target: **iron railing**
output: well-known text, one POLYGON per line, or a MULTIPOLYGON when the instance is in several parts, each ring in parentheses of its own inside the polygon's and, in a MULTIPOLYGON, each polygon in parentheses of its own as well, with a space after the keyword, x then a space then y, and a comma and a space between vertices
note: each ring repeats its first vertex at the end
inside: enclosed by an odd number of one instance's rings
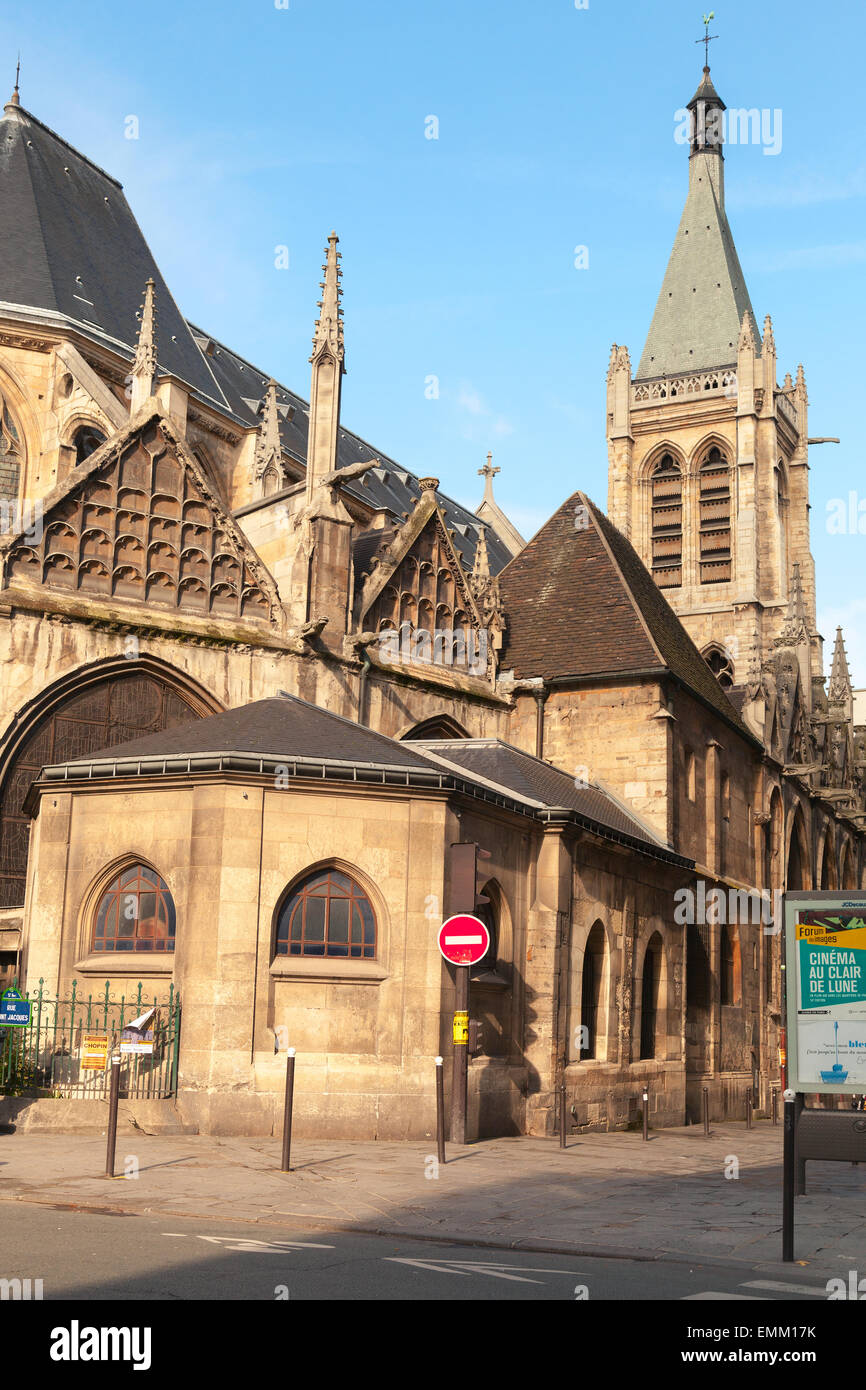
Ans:
POLYGON ((134 1020, 155 1006, 152 1054, 121 1054, 120 1095, 130 1099, 162 1099, 176 1093, 180 1021, 180 998, 171 983, 167 999, 147 998, 139 981, 135 996, 113 998, 108 980, 101 995, 81 997, 74 979, 68 998, 46 997, 42 978, 37 991, 23 996, 31 1002, 31 1023, 25 1027, 0 1026, 0 1094, 89 1099, 108 1099, 112 1053, 119 1051, 122 1031, 134 1020), (105 1067, 95 1070, 83 1068, 84 1038, 107 1038, 105 1067))

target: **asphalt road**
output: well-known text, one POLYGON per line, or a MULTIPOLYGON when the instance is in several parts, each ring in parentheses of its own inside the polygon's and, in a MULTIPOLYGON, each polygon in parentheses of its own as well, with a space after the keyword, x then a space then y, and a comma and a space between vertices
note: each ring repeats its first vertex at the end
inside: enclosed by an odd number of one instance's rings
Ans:
POLYGON ((322 1232, 268 1225, 152 1216, 143 1217, 66 1211, 17 1202, 1 1202, 0 1211, 0 1279, 41 1279, 43 1300, 358 1300, 468 1301, 537 1300, 772 1300, 814 1304, 827 1300, 823 1280, 803 1269, 784 1275, 745 1264, 737 1267, 576 1257, 494 1249, 339 1232, 322 1232))

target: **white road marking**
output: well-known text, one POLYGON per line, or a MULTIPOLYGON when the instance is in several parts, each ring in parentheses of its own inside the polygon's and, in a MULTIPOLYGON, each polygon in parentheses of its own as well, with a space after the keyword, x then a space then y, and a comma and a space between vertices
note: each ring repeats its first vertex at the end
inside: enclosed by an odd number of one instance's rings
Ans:
POLYGON ((165 1237, 184 1238, 188 1234, 193 1238, 220 1245, 230 1250, 252 1253, 284 1253, 290 1250, 301 1249, 334 1249, 334 1245, 286 1240, 264 1241, 246 1237, 201 1235, 197 1233, 162 1233, 165 1237))
MULTIPOLYGON (((396 1257, 385 1257, 386 1261, 410 1265, 432 1272, 470 1276, 474 1274, 485 1274, 492 1277, 518 1282, 543 1283, 544 1281, 526 1278, 525 1274, 519 1275, 506 1272, 512 1270, 525 1270, 524 1266, 499 1263, 487 1263, 441 1259, 437 1261, 396 1257)), ((526 1273, 559 1274, 574 1278, 576 1272, 572 1270, 529 1268, 526 1273)))
POLYGON ((815 1297, 828 1298, 828 1292, 826 1288, 805 1287, 797 1284, 766 1280, 744 1282, 743 1287, 763 1289, 785 1293, 789 1293, 815 1297))
POLYGON ((770 1301, 759 1296, 742 1295, 734 1293, 726 1292, 705 1291, 697 1294, 685 1296, 679 1301, 705 1301, 710 1300, 727 1301, 731 1300, 746 1301, 770 1301))

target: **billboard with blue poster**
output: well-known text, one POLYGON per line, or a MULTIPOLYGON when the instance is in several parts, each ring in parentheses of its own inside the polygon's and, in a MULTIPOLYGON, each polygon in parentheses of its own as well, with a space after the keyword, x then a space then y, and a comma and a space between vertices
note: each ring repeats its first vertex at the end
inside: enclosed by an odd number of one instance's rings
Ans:
POLYGON ((785 895, 785 911, 789 1087, 799 1092, 866 1094, 866 892, 794 892, 785 895))

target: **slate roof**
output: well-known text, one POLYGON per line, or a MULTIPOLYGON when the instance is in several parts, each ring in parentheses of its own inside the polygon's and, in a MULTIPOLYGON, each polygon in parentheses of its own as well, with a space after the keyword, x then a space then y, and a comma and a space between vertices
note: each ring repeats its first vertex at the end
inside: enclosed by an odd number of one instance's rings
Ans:
MULTIPOLYGON (((9 105, 0 121, 0 306, 7 315, 75 330, 132 360, 138 332, 138 315, 147 278, 154 278, 159 371, 177 376, 201 399, 246 428, 256 426, 269 376, 186 320, 176 306, 118 182, 23 108, 9 105)), ((347 429, 339 430, 337 467, 379 457, 381 466, 347 485, 346 491, 377 509, 388 509, 399 522, 421 496, 417 479, 412 473, 347 429)), ((278 386, 281 440, 288 454, 303 466, 306 460, 309 403, 286 387, 278 386)), ((474 514, 443 494, 436 493, 464 565, 471 569, 478 537, 478 521, 474 514)), ((488 529, 488 549, 492 573, 497 573, 511 558, 507 547, 488 529)))
POLYGON ((98 761, 132 760, 204 754, 247 754, 289 759, 297 756, 422 770, 429 766, 411 745, 397 741, 291 695, 283 694, 189 722, 168 730, 97 751, 67 766, 86 766, 98 761))
MULTIPOLYGON (((673 863, 692 864, 671 850, 601 787, 579 791, 565 774, 498 740, 410 743, 398 741, 286 693, 187 723, 178 727, 91 753, 85 757, 41 769, 37 784, 85 783, 104 777, 189 774, 197 770, 264 773, 280 764, 301 777, 440 788, 472 795, 531 817, 549 810, 570 810, 591 830, 673 863)), ((36 802, 35 783, 24 806, 33 812, 36 802)))
POLYGON ((630 543, 583 492, 573 494, 502 573, 499 580, 509 625, 500 667, 513 667, 516 678, 583 678, 669 672, 752 742, 757 742, 728 698, 630 543))
MULTIPOLYGON (((691 155, 688 194, 635 380, 733 365, 736 361, 738 340, 744 314, 750 317, 754 338, 760 349, 761 339, 722 198, 717 195, 710 174, 712 162, 722 158, 721 150, 691 155)), ((702 99, 724 107, 707 75, 692 100, 702 99)))
POLYGON ((565 772, 502 740, 454 740, 420 741, 416 746, 435 754, 469 774, 475 774, 508 789, 517 797, 538 801, 551 808, 568 808, 589 821, 637 840, 660 847, 665 843, 609 792, 596 784, 585 787, 576 786, 574 779, 565 772))

